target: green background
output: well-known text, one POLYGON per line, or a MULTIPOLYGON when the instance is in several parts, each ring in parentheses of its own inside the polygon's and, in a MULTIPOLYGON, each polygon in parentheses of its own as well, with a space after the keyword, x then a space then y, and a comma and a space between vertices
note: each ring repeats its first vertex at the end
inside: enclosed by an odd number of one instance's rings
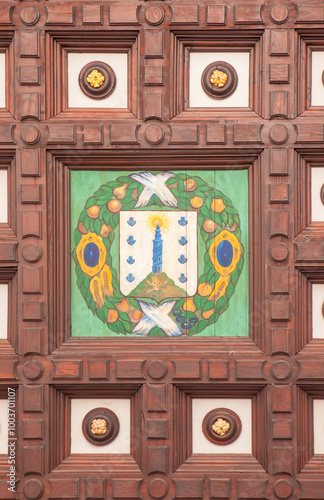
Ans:
MULTIPOLYGON (((232 201, 240 216, 242 236, 241 240, 244 247, 244 265, 233 295, 230 300, 228 309, 221 315, 215 324, 208 327, 196 336, 249 336, 249 269, 248 246, 248 170, 188 170, 188 179, 192 176, 199 176, 209 184, 219 190, 232 201)), ((101 185, 114 180, 121 175, 127 175, 125 171, 71 171, 71 251, 74 246, 73 234, 78 222, 79 216, 87 200, 101 185)), ((123 335, 118 336, 97 318, 88 308, 76 284, 75 262, 71 258, 71 336, 88 337, 117 336, 121 338, 126 337, 123 335)), ((203 274, 205 245, 198 230, 198 277, 203 274)), ((117 226, 115 234, 115 239, 111 249, 114 267, 118 270, 119 266, 119 235, 117 226)), ((131 334, 127 334, 133 338, 140 338, 131 334)), ((150 211, 154 210, 154 207, 150 206, 150 211)), ((176 175, 179 171, 172 170, 176 175)), ((182 338, 188 338, 184 334, 182 338)), ((155 208, 160 211, 160 207, 155 208)))

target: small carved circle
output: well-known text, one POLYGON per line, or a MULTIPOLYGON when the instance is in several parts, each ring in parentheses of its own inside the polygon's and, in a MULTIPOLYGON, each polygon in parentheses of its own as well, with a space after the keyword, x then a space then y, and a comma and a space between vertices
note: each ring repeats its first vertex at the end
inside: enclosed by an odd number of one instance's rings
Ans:
POLYGON ((36 380, 40 378, 43 373, 43 368, 41 364, 37 361, 35 360, 31 360, 27 362, 26 362, 23 368, 23 372, 26 378, 30 379, 31 380, 36 380))
POLYGON ((270 17, 273 22, 277 24, 284 24, 289 18, 289 10, 286 5, 278 3, 274 5, 271 9, 270 13, 270 17))
POLYGON ((42 250, 38 245, 34 244, 26 244, 22 249, 22 255, 25 260, 29 262, 35 262, 39 261, 42 256, 42 250))
POLYGON ((22 129, 20 133, 21 139, 27 144, 34 144, 38 142, 40 138, 40 133, 38 129, 35 126, 31 125, 27 125, 22 128, 22 129))
POLYGON ((287 361, 281 360, 274 363, 273 364, 271 368, 271 372, 273 376, 276 380, 284 380, 290 377, 292 370, 291 366, 287 361))
POLYGON ((85 438, 93 444, 100 445, 105 445, 113 441, 117 436, 119 432, 119 422, 118 418, 114 412, 106 408, 95 408, 86 414, 82 423, 82 430, 85 438))
POLYGON ((151 125, 146 129, 145 134, 146 140, 151 144, 158 144, 162 142, 164 138, 164 133, 161 127, 157 125, 151 125))
POLYGON ((238 81, 238 76, 236 70, 229 63, 222 61, 216 61, 206 67, 202 74, 201 83, 202 87, 206 94, 215 99, 223 99, 228 97, 234 93, 237 87, 238 81))
POLYGON ((324 206, 324 184, 323 184, 320 191, 320 197, 323 204, 324 206))
POLYGON ((270 249, 270 257, 276 262, 281 262, 287 259, 289 255, 289 251, 288 246, 283 243, 278 243, 280 242, 273 244, 270 249))
POLYGON ((112 68, 107 64, 101 61, 94 61, 85 65, 80 72, 79 77, 79 85, 84 94, 94 99, 102 99, 107 97, 112 94, 116 86, 116 76, 112 68))
POLYGON ((36 7, 32 6, 27 6, 23 8, 22 9, 20 15, 22 22, 27 25, 34 25, 39 21, 40 15, 39 11, 36 7))
POLYGON ((288 130, 286 126, 280 124, 276 124, 271 127, 270 132, 270 140, 275 144, 282 144, 286 142, 288 138, 288 130))
POLYGON ((156 478, 151 481, 148 486, 148 490, 152 498, 161 499, 165 497, 167 495, 168 491, 168 486, 165 480, 156 478))
POLYGON ((277 497, 281 499, 286 499, 291 495, 293 491, 293 487, 291 483, 287 480, 283 479, 277 481, 274 485, 274 491, 277 497))
POLYGON ((149 376, 154 379, 158 380, 163 378, 166 376, 167 372, 167 368, 164 362, 163 362, 159 360, 154 360, 149 363, 147 368, 149 376))
POLYGON ((30 479, 32 480, 27 481, 23 489, 24 494, 28 499, 32 500, 36 500, 40 498, 42 496, 43 492, 43 486, 41 482, 39 480, 35 479, 30 479))
POLYGON ((147 22, 151 25, 157 25, 161 24, 164 19, 165 16, 164 11, 160 6, 152 6, 148 7, 145 13, 145 17, 147 22))
POLYGON ((208 440, 215 444, 221 445, 225 445, 229 444, 237 439, 241 432, 242 426, 240 418, 234 411, 224 408, 216 408, 218 409, 211 410, 204 418, 202 425, 202 429, 205 436, 208 440))

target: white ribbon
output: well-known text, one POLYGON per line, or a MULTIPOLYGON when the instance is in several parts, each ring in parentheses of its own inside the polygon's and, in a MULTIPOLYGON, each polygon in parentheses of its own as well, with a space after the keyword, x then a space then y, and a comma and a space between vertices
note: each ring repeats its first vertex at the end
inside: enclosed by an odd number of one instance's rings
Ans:
POLYGON ((137 181, 145 186, 141 194, 140 195, 135 208, 146 206, 153 195, 156 194, 163 204, 167 206, 173 207, 177 207, 178 201, 165 184, 168 179, 175 176, 175 174, 168 172, 162 172, 156 175, 152 175, 151 173, 147 172, 143 172, 138 174, 132 174, 131 177, 137 181))
POLYGON ((143 336, 148 334, 153 327, 157 326, 163 330, 168 336, 178 336, 183 334, 183 333, 177 324, 169 317, 169 313, 170 313, 176 301, 170 301, 163 303, 160 307, 152 304, 139 301, 140 306, 142 310, 145 315, 134 328, 131 332, 143 336))

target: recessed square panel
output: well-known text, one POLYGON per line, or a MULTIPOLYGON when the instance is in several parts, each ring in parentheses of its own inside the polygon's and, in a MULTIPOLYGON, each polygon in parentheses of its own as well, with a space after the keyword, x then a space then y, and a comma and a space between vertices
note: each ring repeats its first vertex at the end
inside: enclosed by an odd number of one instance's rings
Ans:
POLYGON ((130 399, 79 399, 73 398, 71 401, 71 453, 97 454, 105 453, 109 454, 116 453, 121 454, 130 453, 130 399), (82 423, 88 412, 96 408, 106 408, 114 412, 119 421, 119 431, 115 439, 107 444, 101 445, 92 444, 85 437, 82 430, 82 423))
POLYGON ((7 399, 1 399, 0 402, 0 454, 7 454, 8 452, 8 403, 7 399))
MULTIPOLYGON (((189 83, 189 104, 190 108, 195 107, 211 108, 228 107, 249 107, 249 83, 250 61, 250 52, 190 52, 189 83), (213 98, 204 91, 202 84, 202 76, 206 68, 214 62, 225 63, 231 66, 236 71, 237 87, 228 97, 213 98)), ((222 72, 226 74, 227 78, 230 78, 230 75, 226 73, 225 65, 222 72)), ((221 90, 222 81, 217 84, 221 90)), ((228 80, 224 84, 224 88, 228 84, 228 80)))
POLYGON ((313 334, 313 338, 324 338, 324 284, 312 284, 312 318, 313 334))
POLYGON ((322 75, 324 70, 324 51, 312 51, 312 70, 311 77, 312 75, 311 98, 311 106, 324 106, 324 88, 322 75))
MULTIPOLYGON (((192 415, 193 437, 192 449, 193 453, 209 453, 213 454, 244 453, 252 453, 252 410, 251 399, 224 399, 218 398, 202 399, 194 398, 192 401, 192 415), (203 422, 206 415, 211 411, 218 408, 227 409, 235 412, 241 421, 242 427, 240 435, 232 442, 223 445, 215 444, 207 439, 203 431, 203 422)), ((228 432, 232 431, 229 427, 228 432)))
POLYGON ((6 223, 8 220, 8 214, 7 203, 8 205, 7 194, 8 189, 7 182, 7 170, 5 169, 0 169, 0 223, 6 223))
POLYGON ((7 332, 8 312, 8 285, 6 284, 0 284, 0 339, 6 339, 7 337, 7 332))
MULTIPOLYGON (((0 53, 0 108, 5 108, 6 106, 5 91, 6 93, 6 57, 4 53, 0 53)), ((1 184, 1 179, 0 181, 0 186, 1 184)))
MULTIPOLYGON (((128 101, 127 88, 127 71, 128 57, 126 53, 70 53, 68 55, 68 104, 69 108, 127 108, 128 101), (107 97, 98 99, 85 94, 82 90, 79 83, 79 76, 82 69, 88 64, 94 62, 102 62, 110 67, 115 75, 115 87, 107 97)), ((100 88, 104 86, 110 77, 108 73, 102 81, 103 71, 97 70, 102 75, 96 83, 98 76, 92 73, 93 69, 89 68, 89 75, 84 75, 91 81, 86 83, 91 91, 93 89, 100 91, 100 88)))
POLYGON ((314 454, 324 454, 324 421, 323 417, 324 413, 324 400, 314 400, 313 403, 314 428, 314 454))
POLYGON ((324 168, 318 167, 312 167, 311 170, 311 195, 312 221, 324 221, 324 168))

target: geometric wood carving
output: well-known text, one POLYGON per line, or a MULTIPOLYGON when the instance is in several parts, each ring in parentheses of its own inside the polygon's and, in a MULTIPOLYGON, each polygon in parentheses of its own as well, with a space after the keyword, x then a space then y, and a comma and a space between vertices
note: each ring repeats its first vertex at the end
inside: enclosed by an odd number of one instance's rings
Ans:
POLYGON ((147 387, 148 410, 150 412, 167 412, 167 391, 165 385, 150 385, 150 383, 147 387))
POLYGON ((23 212, 22 215, 22 219, 23 237, 34 236, 40 238, 41 234, 41 212, 37 211, 33 211, 35 212, 23 212))
POLYGON ((36 268, 28 268, 24 267, 22 268, 23 274, 23 293, 33 293, 38 294, 42 293, 42 274, 43 266, 36 268))
POLYGON ((59 12, 55 5, 49 5, 45 6, 47 13, 46 25, 75 25, 75 8, 76 7, 62 4, 60 8, 59 12))
POLYGON ((288 54, 288 30, 282 30, 272 29, 271 32, 271 51, 270 55, 275 56, 287 56, 288 54))
POLYGON ((174 379, 199 379, 201 376, 201 370, 200 361, 192 359, 193 360, 179 360, 173 361, 175 368, 175 372, 174 379))
POLYGON ((289 212, 286 210, 272 210, 270 213, 270 236, 274 236, 278 235, 287 236, 288 238, 288 228, 289 212))
POLYGON ((224 5, 208 5, 207 8, 207 25, 225 25, 226 23, 226 6, 224 5))
POLYGON ((32 386, 24 385, 23 388, 23 407, 25 412, 43 412, 43 386, 41 385, 32 386))
POLYGON ((281 413, 292 412, 292 401, 291 386, 289 385, 278 386, 274 385, 272 389, 273 391, 272 407, 272 411, 281 413))
POLYGON ((163 58, 164 53, 163 48, 163 31, 159 30, 147 30, 145 34, 145 58, 150 59, 163 58))
POLYGON ((82 10, 82 24, 87 25, 98 25, 102 24, 102 16, 103 6, 101 5, 83 5, 82 10))
POLYGON ((39 57, 39 31, 20 31, 20 57, 39 57))
POLYGON ((54 365, 55 369, 53 379, 80 379, 82 376, 82 362, 78 361, 54 361, 54 365))
POLYGON ((263 5, 255 5, 246 4, 242 5, 235 5, 234 10, 235 8, 235 24, 263 24, 261 12, 262 12, 263 5))
POLYGON ((171 24, 184 24, 189 25, 194 24, 198 24, 198 6, 192 5, 182 5, 180 6, 174 5, 170 7, 172 13, 172 17, 171 24))

